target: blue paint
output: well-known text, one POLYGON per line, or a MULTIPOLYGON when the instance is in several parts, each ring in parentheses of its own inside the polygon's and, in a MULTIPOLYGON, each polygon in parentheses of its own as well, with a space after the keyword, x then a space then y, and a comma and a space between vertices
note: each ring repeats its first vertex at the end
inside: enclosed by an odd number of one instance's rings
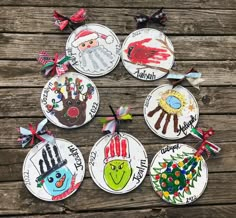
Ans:
POLYGON ((181 103, 179 99, 177 97, 173 96, 168 96, 166 100, 166 103, 171 107, 175 109, 179 109, 181 107, 181 103))
POLYGON ((73 176, 70 170, 65 166, 62 167, 53 172, 44 179, 44 187, 48 193, 52 196, 55 196, 61 194, 70 188, 72 179, 72 175, 73 176), (62 177, 65 176, 65 178, 64 182, 60 183, 63 184, 59 187, 56 185, 58 181, 62 180, 62 177))

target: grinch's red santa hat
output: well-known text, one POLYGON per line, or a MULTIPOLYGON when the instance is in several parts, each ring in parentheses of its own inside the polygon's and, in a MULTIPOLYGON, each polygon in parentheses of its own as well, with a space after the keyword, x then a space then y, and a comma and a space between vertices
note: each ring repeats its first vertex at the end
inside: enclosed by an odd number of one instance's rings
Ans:
POLYGON ((109 162, 113 160, 130 160, 129 148, 127 139, 120 136, 121 135, 116 135, 116 136, 112 138, 110 142, 106 146, 104 150, 105 154, 105 158, 104 161, 105 163, 109 162))
POLYGON ((80 31, 76 36, 74 42, 73 40, 72 45, 74 47, 78 47, 80 44, 90 40, 94 40, 100 38, 104 39, 108 44, 112 43, 114 40, 112 36, 110 35, 101 34, 88 29, 87 29, 80 31))

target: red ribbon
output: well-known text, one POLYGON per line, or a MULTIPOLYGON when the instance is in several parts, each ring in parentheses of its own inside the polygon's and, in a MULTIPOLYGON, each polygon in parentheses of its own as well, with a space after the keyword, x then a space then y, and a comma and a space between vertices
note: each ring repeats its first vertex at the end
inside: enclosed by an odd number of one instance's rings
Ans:
POLYGON ((43 138, 38 134, 37 135, 36 129, 37 131, 37 125, 35 129, 32 125, 33 124, 29 124, 29 130, 31 131, 32 135, 31 143, 29 144, 33 145, 34 143, 35 137, 44 142, 46 140, 43 138))
MULTIPOLYGON (((208 150, 206 148, 206 144, 210 144, 209 143, 207 140, 210 136, 214 135, 215 132, 214 132, 212 128, 211 128, 207 131, 203 131, 202 129, 202 142, 199 148, 195 154, 197 156, 203 155, 202 154, 205 150, 208 154, 208 150)), ((211 146, 215 146, 213 145, 211 144, 211 146)))

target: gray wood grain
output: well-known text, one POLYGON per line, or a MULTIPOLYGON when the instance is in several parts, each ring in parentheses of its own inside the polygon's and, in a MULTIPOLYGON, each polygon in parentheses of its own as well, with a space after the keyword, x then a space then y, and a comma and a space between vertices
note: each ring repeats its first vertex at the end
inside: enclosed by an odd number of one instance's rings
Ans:
MULTIPOLYGON (((235 10, 214 10, 178 9, 166 9, 165 11, 168 16, 168 21, 165 28, 161 27, 158 25, 148 25, 163 31, 167 34, 179 34, 204 35, 219 34, 223 35, 228 34, 235 34, 236 20, 231 18, 235 15, 235 10)), ((61 8, 49 7, 40 7, 35 10, 35 7, 0 7, 0 19, 2 23, 0 27, 0 32, 47 33, 62 33, 54 24, 54 21, 52 17, 54 9, 63 14, 70 16, 76 12, 76 8, 72 7, 61 8), (9 16, 9 11, 11 12, 11 16, 9 16)), ((97 23, 102 24, 112 29, 116 34, 128 34, 136 29, 136 23, 134 19, 134 16, 140 13, 150 15, 156 11, 152 9, 122 9, 122 10, 115 8, 87 8, 88 19, 87 23, 97 23)), ((70 28, 62 32, 71 33, 70 28)))
MULTIPOLYGON (((236 36, 172 36, 168 38, 170 38, 174 46, 175 50, 175 56, 176 60, 236 60, 236 55, 235 51, 236 47, 236 36)), ((0 33, 0 59, 29 59, 34 60, 38 53, 42 50, 49 51, 50 55, 54 54, 57 52, 59 53, 64 51, 67 38, 68 38, 68 34, 63 35, 51 34, 22 34, 4 33, 0 33)), ((123 41, 126 36, 119 36, 120 40, 123 41)))

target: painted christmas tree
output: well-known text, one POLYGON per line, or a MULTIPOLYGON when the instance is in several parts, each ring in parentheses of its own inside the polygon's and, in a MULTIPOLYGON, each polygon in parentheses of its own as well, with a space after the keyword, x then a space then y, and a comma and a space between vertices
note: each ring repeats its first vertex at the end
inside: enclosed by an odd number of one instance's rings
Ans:
MULTIPOLYGON (((220 148, 216 145, 206 140, 215 133, 212 129, 205 132, 201 128, 195 129, 193 128, 190 133, 196 138, 201 140, 201 144, 196 152, 188 153, 183 151, 178 153, 179 145, 178 145, 169 149, 163 150, 162 154, 169 151, 173 151, 173 154, 176 148, 178 151, 173 155, 169 155, 168 158, 164 158, 160 161, 151 169, 152 171, 151 177, 154 188, 161 197, 167 201, 174 204, 180 204, 191 203, 185 201, 186 195, 192 195, 191 190, 193 190, 198 180, 202 177, 201 172, 203 173, 202 165, 204 161, 202 155, 205 151, 208 157, 211 155, 220 151, 220 148)), ((193 201, 195 197, 191 196, 191 201, 193 201)))
POLYGON ((183 152, 182 154, 178 154, 175 156, 171 155, 171 159, 166 159, 165 158, 163 162, 159 162, 160 168, 153 168, 156 174, 152 175, 152 180, 156 190, 160 196, 165 198, 168 201, 175 204, 177 201, 182 203, 182 198, 184 198, 185 194, 191 194, 191 190, 194 186, 194 183, 201 175, 202 166, 201 168, 201 162, 202 156, 196 156, 192 153, 187 153, 183 152))

